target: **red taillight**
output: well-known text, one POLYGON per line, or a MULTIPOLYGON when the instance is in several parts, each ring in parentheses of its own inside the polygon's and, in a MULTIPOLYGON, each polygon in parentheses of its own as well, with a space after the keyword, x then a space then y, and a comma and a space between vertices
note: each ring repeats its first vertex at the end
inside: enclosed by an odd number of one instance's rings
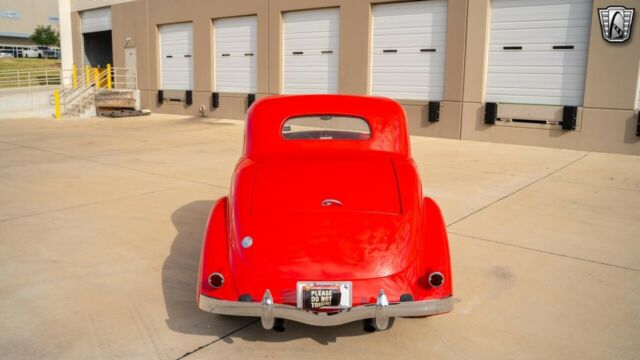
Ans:
POLYGON ((222 274, 218 273, 213 273, 209 276, 208 281, 209 285, 214 288, 218 288, 222 286, 224 283, 224 278, 222 274))

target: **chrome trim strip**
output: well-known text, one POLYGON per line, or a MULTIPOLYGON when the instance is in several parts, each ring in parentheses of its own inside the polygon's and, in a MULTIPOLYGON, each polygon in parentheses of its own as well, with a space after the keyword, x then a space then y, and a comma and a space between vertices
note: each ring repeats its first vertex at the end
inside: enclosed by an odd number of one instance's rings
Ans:
POLYGON ((269 330, 273 325, 274 318, 280 318, 317 326, 334 326, 365 319, 376 319, 376 324, 383 325, 383 317, 387 317, 387 327, 389 318, 394 317, 426 316, 449 312, 453 310, 455 301, 453 297, 441 299, 392 303, 387 302, 387 306, 383 305, 387 295, 383 293, 379 294, 377 303, 356 306, 342 312, 330 315, 323 313, 314 313, 302 310, 294 306, 274 303, 270 291, 266 292, 262 302, 249 302, 229 301, 212 298, 204 295, 200 295, 199 302, 199 308, 204 311, 225 315, 260 317, 264 328, 269 330), (380 298, 384 294, 384 299, 380 298))

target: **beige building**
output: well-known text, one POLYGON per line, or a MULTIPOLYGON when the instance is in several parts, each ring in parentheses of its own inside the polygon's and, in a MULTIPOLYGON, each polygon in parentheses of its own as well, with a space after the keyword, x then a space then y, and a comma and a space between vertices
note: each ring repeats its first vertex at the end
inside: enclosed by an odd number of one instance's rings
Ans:
POLYGON ((0 45, 31 45, 30 36, 37 25, 51 25, 57 29, 59 25, 58 10, 58 0, 0 0, 0 45))
POLYGON ((640 10, 640 0, 436 0, 414 1, 356 0, 138 0, 130 1, 70 0, 70 16, 74 63, 136 68, 143 106, 156 112, 199 115, 202 109, 207 117, 243 119, 252 98, 275 94, 333 93, 388 96, 397 99, 406 109, 410 132, 416 135, 602 151, 640 154, 640 141, 638 124, 640 57, 640 24, 631 25, 629 12, 611 15, 604 29, 619 32, 619 39, 630 30, 628 41, 616 43, 605 41, 598 10, 617 5, 640 10))

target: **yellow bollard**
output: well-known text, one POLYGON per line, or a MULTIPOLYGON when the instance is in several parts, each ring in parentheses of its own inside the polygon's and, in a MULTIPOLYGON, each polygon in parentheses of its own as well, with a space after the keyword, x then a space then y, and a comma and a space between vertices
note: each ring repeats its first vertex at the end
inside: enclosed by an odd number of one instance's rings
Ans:
POLYGON ((77 89, 78 85, 77 76, 77 68, 75 64, 73 64, 72 69, 72 78, 73 88, 76 89, 77 89))
POLYGON ((90 87, 90 70, 89 65, 85 65, 85 75, 84 73, 85 79, 85 83, 86 87, 90 87))
POLYGON ((96 89, 99 89, 100 87, 100 75, 99 70, 98 68, 94 68, 94 77, 96 89))
POLYGON ((55 112, 55 117, 58 121, 61 117, 61 111, 60 98, 60 94, 59 90, 54 90, 54 94, 55 112))
POLYGON ((112 89, 112 78, 111 73, 112 67, 111 69, 111 64, 107 64, 106 70, 107 72, 107 89, 112 89))

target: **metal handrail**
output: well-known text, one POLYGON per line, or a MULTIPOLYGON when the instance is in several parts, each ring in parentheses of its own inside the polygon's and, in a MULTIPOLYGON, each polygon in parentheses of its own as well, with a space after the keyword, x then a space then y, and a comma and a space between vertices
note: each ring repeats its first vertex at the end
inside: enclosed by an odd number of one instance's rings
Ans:
MULTIPOLYGON (((19 69, 13 70, 0 70, 0 88, 9 88, 38 86, 59 85, 73 82, 73 69, 46 68, 19 69)), ((111 70, 111 77, 113 84, 112 88, 137 88, 137 72, 135 68, 120 68, 113 67, 111 70)), ((83 69, 76 70, 76 79, 77 87, 85 87, 87 82, 87 77, 83 69)), ((99 70, 100 87, 106 86, 106 69, 99 70)), ((89 86, 95 86, 95 68, 90 68, 89 81, 89 86)), ((64 92, 72 90, 72 86, 66 86, 61 90, 64 92)))
POLYGON ((0 88, 5 88, 28 87, 37 86, 60 85, 64 75, 62 69, 46 67, 44 68, 23 69, 7 70, 0 70, 0 88))
MULTIPOLYGON (((60 88, 53 93, 50 100, 56 107, 56 118, 72 110, 82 110, 89 102, 94 100, 97 93, 101 91, 109 91, 121 89, 137 89, 137 72, 135 68, 119 68, 107 66, 107 69, 87 68, 67 70, 70 72, 70 86, 65 86, 60 88)), ((63 77, 66 70, 60 70, 60 84, 65 83, 63 77)))

